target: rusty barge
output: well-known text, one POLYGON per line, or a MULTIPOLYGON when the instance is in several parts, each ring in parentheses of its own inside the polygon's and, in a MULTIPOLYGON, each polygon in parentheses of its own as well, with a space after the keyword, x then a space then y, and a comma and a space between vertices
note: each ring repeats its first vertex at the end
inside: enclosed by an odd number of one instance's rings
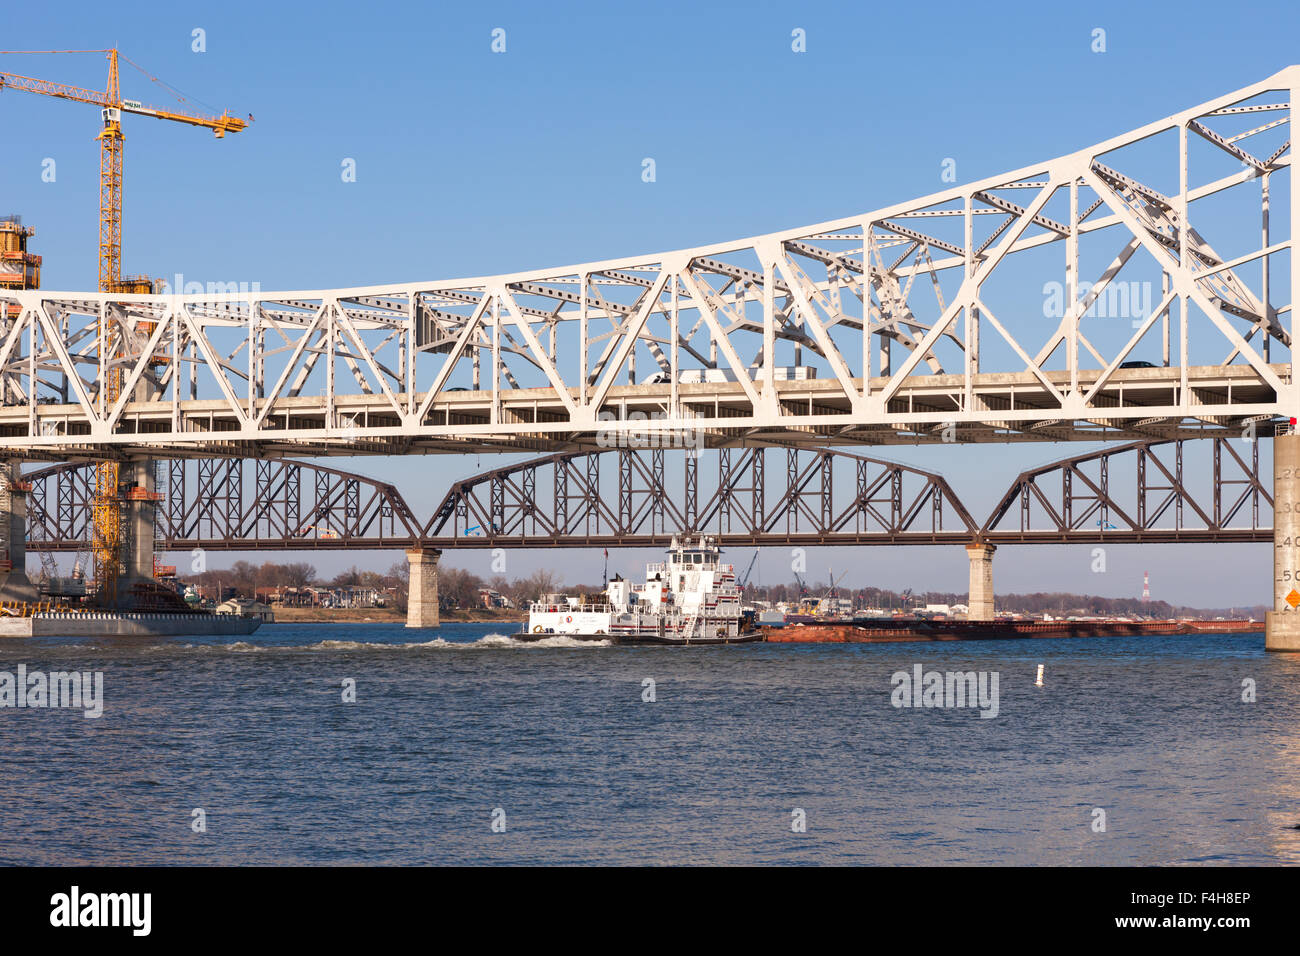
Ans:
POLYGON ((1263 633, 1263 622, 1241 620, 1227 621, 1195 621, 1185 620, 1139 621, 1108 619, 1080 620, 1029 620, 997 619, 990 621, 915 619, 871 619, 840 622, 808 623, 762 628, 765 641, 773 643, 870 643, 1057 638, 1180 635, 1203 633, 1263 633))

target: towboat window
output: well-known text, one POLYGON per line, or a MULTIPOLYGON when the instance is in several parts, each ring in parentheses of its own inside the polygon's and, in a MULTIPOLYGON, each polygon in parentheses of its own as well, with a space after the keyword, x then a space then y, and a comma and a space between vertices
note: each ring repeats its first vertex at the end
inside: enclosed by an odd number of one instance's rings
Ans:
POLYGON ((703 555, 698 553, 693 556, 693 561, 695 564, 699 564, 703 563, 703 555))

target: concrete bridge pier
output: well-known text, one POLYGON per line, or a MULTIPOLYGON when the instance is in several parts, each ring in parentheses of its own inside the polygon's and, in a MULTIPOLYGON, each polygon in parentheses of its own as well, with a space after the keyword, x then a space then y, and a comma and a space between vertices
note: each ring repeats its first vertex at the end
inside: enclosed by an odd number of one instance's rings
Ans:
POLYGON ((142 459, 130 463, 126 467, 129 480, 127 498, 124 504, 126 525, 129 537, 129 549, 124 559, 128 581, 142 579, 154 583, 155 525, 157 506, 155 479, 151 461, 142 459))
POLYGON ((1300 581, 1300 502, 1300 434, 1277 435, 1273 441, 1273 479, 1274 501, 1273 560, 1274 582, 1273 611, 1265 615, 1266 649, 1277 651, 1300 651, 1300 581))
POLYGON ((11 602, 35 601, 38 593, 26 574, 27 495, 25 486, 21 482, 21 462, 13 461, 0 464, 0 601, 11 602))
POLYGON ((437 569, 441 551, 436 549, 415 548, 406 552, 409 567, 407 628, 431 628, 439 626, 439 599, 437 569))
POLYGON ((997 546, 983 542, 967 545, 970 569, 967 619, 973 621, 992 621, 995 615, 992 569, 992 557, 997 546))

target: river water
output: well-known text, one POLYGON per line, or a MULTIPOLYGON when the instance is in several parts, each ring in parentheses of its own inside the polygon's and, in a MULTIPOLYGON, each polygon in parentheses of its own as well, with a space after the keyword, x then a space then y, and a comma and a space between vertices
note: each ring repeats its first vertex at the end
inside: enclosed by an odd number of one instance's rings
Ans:
POLYGON ((0 671, 101 671, 104 683, 103 716, 92 720, 73 709, 0 708, 0 864, 420 864, 451 863, 1250 864, 1300 861, 1300 655, 1266 655, 1261 634, 889 645, 753 645, 689 648, 527 645, 494 634, 502 625, 449 624, 434 633, 387 625, 274 624, 245 639, 35 640, 0 642, 0 671), (997 716, 981 717, 981 707, 898 707, 893 674, 970 671, 998 677, 997 716), (355 702, 345 702, 345 681, 355 681, 355 702))

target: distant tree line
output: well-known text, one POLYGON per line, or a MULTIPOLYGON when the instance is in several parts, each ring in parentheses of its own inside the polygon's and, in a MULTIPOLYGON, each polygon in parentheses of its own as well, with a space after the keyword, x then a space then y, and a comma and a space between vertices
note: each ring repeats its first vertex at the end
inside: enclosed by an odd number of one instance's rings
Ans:
MULTIPOLYGON (((234 589, 239 595, 252 597, 258 588, 359 586, 396 589, 398 607, 405 609, 409 569, 405 560, 394 563, 384 574, 352 566, 327 581, 320 579, 315 565, 305 562, 256 564, 239 559, 228 568, 210 570, 184 577, 187 583, 234 589)), ((1056 615, 1177 617, 1186 615, 1262 617, 1268 607, 1261 605, 1227 608, 1194 608, 1161 601, 1144 602, 1139 598, 1113 598, 1057 592, 1038 592, 1026 594, 995 594, 998 611, 1056 615)), ((468 570, 445 566, 439 567, 439 596, 444 608, 466 608, 479 606, 481 589, 494 589, 520 608, 552 592, 594 598, 605 590, 602 584, 563 584, 558 572, 547 567, 522 578, 508 578, 501 574, 486 578, 468 570)), ((799 582, 749 586, 745 591, 747 600, 796 603, 802 598, 818 599, 830 594, 853 601, 855 607, 877 607, 902 610, 919 604, 966 604, 966 592, 898 592, 881 588, 830 588, 823 581, 801 586, 799 582)))
POLYGON ((439 597, 444 606, 464 608, 479 605, 481 589, 495 590, 507 598, 517 607, 526 607, 528 603, 541 599, 544 595, 561 592, 575 596, 586 595, 593 598, 603 592, 603 585, 563 585, 558 574, 550 569, 539 569, 527 577, 510 579, 501 574, 486 579, 465 569, 439 567, 439 597))
POLYGON ((357 586, 382 589, 397 588, 400 603, 404 608, 409 571, 405 561, 397 562, 384 573, 360 569, 355 565, 327 580, 321 579, 315 566, 307 562, 278 563, 268 561, 259 565, 245 560, 237 560, 229 568, 208 570, 182 576, 186 583, 223 590, 233 588, 236 594, 243 597, 253 597, 258 589, 275 588, 302 588, 310 586, 322 588, 357 586))
MULTIPOLYGON (((361 569, 354 565, 329 579, 321 579, 315 566, 307 562, 280 563, 268 561, 260 564, 239 560, 226 567, 182 576, 185 582, 224 592, 231 589, 240 597, 253 597, 259 589, 316 587, 321 588, 360 587, 395 588, 397 608, 405 609, 408 591, 409 567, 405 560, 393 564, 385 574, 361 569)), ((562 587, 558 575, 550 569, 541 569, 524 578, 509 579, 502 575, 486 578, 464 569, 443 566, 439 568, 439 595, 442 606, 450 608, 466 608, 479 606, 481 589, 494 589, 509 599, 516 606, 524 606, 546 594, 558 592, 595 596, 604 590, 600 585, 562 587)))

